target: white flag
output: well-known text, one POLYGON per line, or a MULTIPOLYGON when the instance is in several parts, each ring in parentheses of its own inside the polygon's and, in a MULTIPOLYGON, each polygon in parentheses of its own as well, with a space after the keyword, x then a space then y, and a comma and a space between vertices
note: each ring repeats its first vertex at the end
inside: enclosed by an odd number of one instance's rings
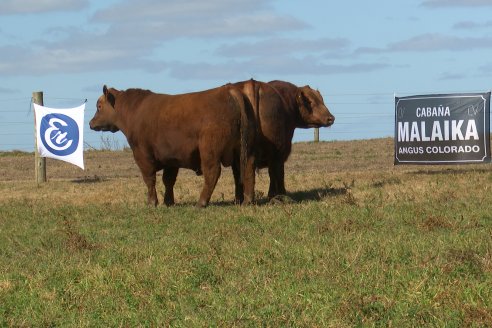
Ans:
POLYGON ((69 109, 54 109, 34 104, 37 136, 37 146, 40 157, 47 157, 62 160, 71 163, 84 169, 83 154, 83 132, 85 103, 78 107, 69 109))

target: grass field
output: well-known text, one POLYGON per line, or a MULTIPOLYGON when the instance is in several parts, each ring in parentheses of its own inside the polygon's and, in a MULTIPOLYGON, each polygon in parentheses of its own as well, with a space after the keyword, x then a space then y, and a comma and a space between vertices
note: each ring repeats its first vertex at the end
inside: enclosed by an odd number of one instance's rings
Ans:
MULTIPOLYGON (((92 151, 86 153, 86 172, 62 162, 48 160, 48 183, 38 186, 34 183, 34 155, 22 153, 0 153, 0 326, 50 327, 161 326, 193 327, 198 326, 286 326, 327 327, 379 326, 414 327, 418 326, 475 327, 492 326, 492 167, 487 165, 443 166, 393 166, 393 143, 390 138, 364 141, 308 143, 295 144, 286 168, 286 186, 293 201, 267 202, 268 176, 265 170, 257 175, 257 206, 233 206, 233 183, 231 170, 224 169, 208 209, 194 208, 203 180, 187 170, 181 170, 175 189, 177 206, 151 208, 145 207, 146 189, 129 151, 92 151)), ((160 198, 162 203, 162 184, 159 180, 160 198)))

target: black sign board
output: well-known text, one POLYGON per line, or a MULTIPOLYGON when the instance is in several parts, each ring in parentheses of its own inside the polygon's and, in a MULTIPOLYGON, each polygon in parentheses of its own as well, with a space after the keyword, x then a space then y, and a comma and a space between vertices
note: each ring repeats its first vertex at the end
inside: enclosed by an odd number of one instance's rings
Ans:
POLYGON ((395 164, 445 164, 478 163, 490 162, 491 158, 490 151, 490 92, 486 93, 447 94, 433 95, 424 95, 404 97, 395 97, 395 164))

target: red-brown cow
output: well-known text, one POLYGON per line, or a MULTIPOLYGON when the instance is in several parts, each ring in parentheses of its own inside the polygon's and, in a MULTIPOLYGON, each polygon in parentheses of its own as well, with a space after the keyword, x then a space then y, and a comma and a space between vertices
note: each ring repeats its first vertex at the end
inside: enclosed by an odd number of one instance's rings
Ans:
POLYGON ((273 81, 266 83, 251 80, 232 84, 242 91, 253 105, 257 122, 256 161, 256 168, 268 167, 270 182, 268 194, 269 198, 286 194, 284 178, 284 164, 291 152, 292 140, 295 128, 327 127, 333 124, 335 119, 326 106, 320 93, 308 86, 300 87, 288 82, 280 81, 273 81))
POLYGON ((202 207, 207 206, 221 171, 221 165, 232 166, 236 185, 236 201, 247 203, 254 201, 254 156, 251 148, 255 139, 254 117, 249 104, 241 92, 229 85, 205 91, 179 95, 157 94, 147 90, 133 89, 121 91, 104 86, 102 95, 97 102, 97 111, 89 124, 91 129, 98 131, 107 131, 116 132, 121 130, 127 139, 148 189, 148 204, 158 205, 158 201, 155 187, 157 170, 163 170, 163 182, 165 187, 164 202, 167 206, 175 203, 173 189, 179 168, 193 169, 198 175, 204 174, 204 183, 197 206, 202 207))

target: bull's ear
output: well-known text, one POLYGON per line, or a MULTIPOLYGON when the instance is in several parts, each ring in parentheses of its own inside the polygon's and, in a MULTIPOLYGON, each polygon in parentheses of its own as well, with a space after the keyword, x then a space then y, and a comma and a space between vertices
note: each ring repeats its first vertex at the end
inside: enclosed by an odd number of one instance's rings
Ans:
POLYGON ((302 109, 302 108, 310 112, 312 110, 311 101, 309 95, 304 89, 304 87, 300 88, 298 88, 297 96, 297 100, 299 108, 302 109))
POLYGON ((114 94, 109 92, 108 91, 106 98, 113 108, 115 107, 116 98, 114 94))
POLYGON ((305 106, 305 102, 306 98, 304 93, 302 89, 303 88, 298 88, 296 96, 296 99, 299 106, 305 106))
POLYGON ((109 91, 109 90, 105 84, 103 87, 103 92, 106 99, 111 105, 114 108, 116 100, 115 95, 109 91))
POLYGON ((303 101, 304 102, 308 101, 308 96, 304 89, 304 87, 300 88, 298 88, 297 97, 299 101, 303 101))

